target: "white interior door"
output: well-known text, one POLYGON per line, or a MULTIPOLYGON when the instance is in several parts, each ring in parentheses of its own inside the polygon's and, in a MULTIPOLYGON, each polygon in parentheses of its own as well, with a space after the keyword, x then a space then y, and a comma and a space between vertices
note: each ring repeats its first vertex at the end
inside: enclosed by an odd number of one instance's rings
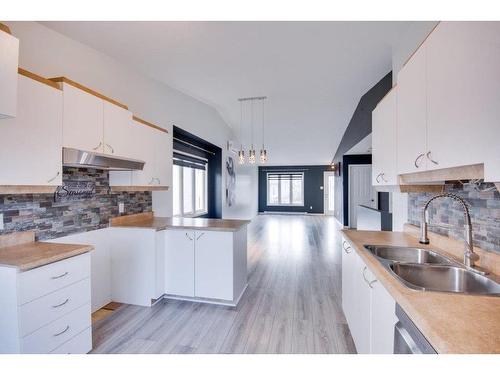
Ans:
POLYGON ((335 172, 324 172, 324 210, 324 215, 334 215, 335 185, 335 172))
POLYGON ((349 165, 349 194, 348 198, 349 202, 349 228, 356 228, 357 218, 357 208, 359 205, 363 205, 377 209, 377 194, 372 184, 372 164, 360 164, 358 165, 349 165))

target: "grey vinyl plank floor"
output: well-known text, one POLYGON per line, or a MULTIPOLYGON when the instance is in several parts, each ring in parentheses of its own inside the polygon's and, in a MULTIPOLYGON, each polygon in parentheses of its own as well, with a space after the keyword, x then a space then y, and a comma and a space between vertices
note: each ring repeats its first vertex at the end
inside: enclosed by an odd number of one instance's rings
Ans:
POLYGON ((355 347, 341 307, 341 253, 339 225, 332 217, 299 215, 260 215, 253 220, 248 229, 248 288, 237 308, 174 300, 162 300, 150 308, 125 305, 106 318, 93 324, 93 353, 284 353, 328 353, 355 353, 355 347))

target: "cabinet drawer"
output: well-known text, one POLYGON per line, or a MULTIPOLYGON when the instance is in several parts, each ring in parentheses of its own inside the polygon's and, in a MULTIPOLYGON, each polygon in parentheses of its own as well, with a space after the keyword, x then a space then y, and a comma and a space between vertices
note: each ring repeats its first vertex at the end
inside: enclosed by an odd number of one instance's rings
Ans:
POLYGON ((21 338, 33 332, 39 328, 61 317, 80 306, 90 302, 91 297, 90 286, 90 279, 86 278, 76 283, 61 289, 23 305, 19 309, 21 338))
POLYGON ((85 354, 92 350, 92 334, 91 327, 89 327, 66 342, 51 352, 51 354, 85 354))
POLYGON ((19 304, 21 305, 28 302, 86 278, 90 277, 90 253, 80 255, 27 271, 20 274, 19 279, 19 304))
POLYGON ((22 339, 21 343, 22 353, 39 353, 41 354, 50 352, 72 338, 79 333, 91 326, 91 317, 90 304, 89 302, 57 320, 43 327, 22 339))

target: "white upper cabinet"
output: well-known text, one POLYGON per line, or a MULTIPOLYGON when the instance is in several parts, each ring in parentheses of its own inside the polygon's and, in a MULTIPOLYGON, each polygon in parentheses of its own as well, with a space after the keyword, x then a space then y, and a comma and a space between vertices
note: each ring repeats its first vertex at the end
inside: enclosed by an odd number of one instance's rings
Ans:
POLYGON ((172 140, 169 134, 146 125, 131 119, 130 134, 134 142, 126 156, 128 157, 144 161, 145 162, 143 170, 133 171, 110 171, 110 186, 125 186, 146 187, 159 188, 171 185, 172 173, 172 140))
POLYGON ((124 157, 132 157, 133 150, 135 147, 136 141, 133 134, 132 114, 130 111, 106 101, 103 101, 103 130, 104 134, 103 139, 103 145, 104 153, 124 157))
POLYGON ((156 177, 160 186, 171 186, 172 176, 172 168, 173 150, 172 139, 168 133, 157 131, 155 138, 155 164, 156 162, 155 171, 156 177))
POLYGON ((374 110, 372 114, 372 173, 373 185, 395 185, 398 183, 397 172, 397 130, 396 91, 397 87, 394 87, 383 99, 374 110))
POLYGON ((97 97, 66 83, 62 83, 64 108, 63 119, 63 147, 72 148, 87 151, 104 152, 103 143, 103 100, 97 97))
POLYGON ((494 159, 499 160, 500 117, 500 24, 495 22, 441 22, 426 40, 427 60, 427 111, 428 121, 427 150, 430 154, 427 164, 429 170, 482 163, 494 159))
POLYGON ((17 75, 18 71, 19 40, 6 32, 0 31, 0 83, 0 118, 16 117, 17 101, 18 79, 17 75))
POLYGON ((415 53, 398 74, 397 107, 397 172, 400 174, 423 171, 427 169, 426 148, 426 123, 427 119, 426 110, 426 49, 424 44, 415 53))
POLYGON ((17 117, 0 119, 0 139, 6 140, 0 148, 0 160, 9 161, 3 164, 0 175, 0 185, 32 185, 55 186, 62 184, 62 92, 41 82, 19 75, 17 84, 18 88, 17 100, 18 104, 17 117))

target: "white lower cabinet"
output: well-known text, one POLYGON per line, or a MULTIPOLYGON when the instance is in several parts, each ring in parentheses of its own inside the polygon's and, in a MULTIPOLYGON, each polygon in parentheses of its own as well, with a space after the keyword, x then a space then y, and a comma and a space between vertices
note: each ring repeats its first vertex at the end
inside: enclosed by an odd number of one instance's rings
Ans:
POLYGON ((167 294, 194 297, 194 269, 195 261, 194 254, 195 248, 194 237, 195 233, 191 230, 166 230, 165 267, 165 293, 167 294))
POLYGON ((396 322, 395 309, 395 301, 385 289, 381 283, 375 278, 369 269, 347 240, 343 237, 342 242, 342 306, 358 353, 365 354, 369 353, 386 354, 393 354, 393 347, 394 327, 396 322))
POLYGON ((193 297, 202 299, 221 300, 231 304, 237 303, 247 284, 246 233, 246 227, 236 232, 216 231, 180 230, 170 229, 166 231, 165 260, 165 294, 181 297, 193 297))
POLYGON ((1 307, 0 312, 0 331, 2 335, 0 342, 0 353, 35 353, 44 354, 54 352, 88 353, 92 348, 91 318, 90 253, 80 255, 26 271, 20 273, 17 269, 6 267, 0 267, 0 280, 2 285, 7 287, 0 292, 1 307), (70 351, 63 347, 72 341, 70 351))

